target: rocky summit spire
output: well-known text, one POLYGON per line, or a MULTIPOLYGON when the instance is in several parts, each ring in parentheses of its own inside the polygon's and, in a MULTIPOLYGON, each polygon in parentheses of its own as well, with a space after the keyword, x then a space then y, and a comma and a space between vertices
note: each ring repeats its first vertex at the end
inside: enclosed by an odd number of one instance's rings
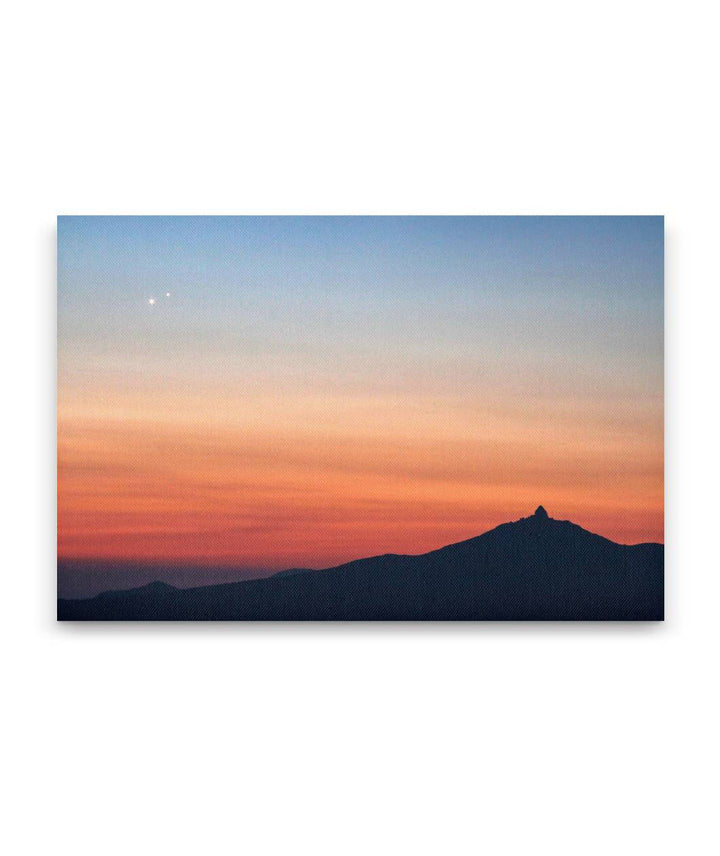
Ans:
POLYGON ((549 518, 547 512, 541 504, 534 512, 534 516, 539 519, 545 520, 549 518))

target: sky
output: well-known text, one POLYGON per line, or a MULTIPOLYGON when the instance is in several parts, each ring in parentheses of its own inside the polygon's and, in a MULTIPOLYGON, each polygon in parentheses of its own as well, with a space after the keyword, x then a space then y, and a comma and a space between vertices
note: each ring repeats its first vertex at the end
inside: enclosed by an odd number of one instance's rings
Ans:
POLYGON ((328 567, 350 559, 383 553, 419 553, 481 533, 502 522, 529 515, 541 502, 554 518, 568 519, 623 544, 663 540, 663 221, 662 217, 79 217, 58 217, 58 558, 233 566, 266 570, 294 567, 328 567))

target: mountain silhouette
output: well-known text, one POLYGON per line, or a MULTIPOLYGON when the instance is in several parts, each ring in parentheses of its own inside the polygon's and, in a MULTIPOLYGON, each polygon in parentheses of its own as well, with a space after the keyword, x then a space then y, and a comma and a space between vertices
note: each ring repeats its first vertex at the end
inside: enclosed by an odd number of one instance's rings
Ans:
POLYGON ((663 620, 664 605, 663 584, 664 551, 663 544, 620 545, 568 521, 554 520, 541 505, 532 516, 499 526, 479 536, 420 555, 385 555, 352 561, 321 572, 295 568, 264 579, 180 589, 159 582, 124 591, 107 592, 87 600, 58 600, 59 620, 663 620))

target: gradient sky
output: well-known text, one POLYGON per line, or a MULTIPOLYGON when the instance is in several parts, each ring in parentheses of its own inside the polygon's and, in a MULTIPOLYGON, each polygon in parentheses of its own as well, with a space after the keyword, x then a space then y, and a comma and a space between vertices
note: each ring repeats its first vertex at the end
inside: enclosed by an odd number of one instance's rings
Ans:
POLYGON ((619 542, 663 541, 663 221, 661 217, 275 217, 59 217, 58 224, 59 389, 58 394, 58 549, 60 558, 188 562, 257 568, 320 567, 379 552, 418 553, 475 535, 499 523, 528 515, 541 502, 553 517, 568 519, 619 542))

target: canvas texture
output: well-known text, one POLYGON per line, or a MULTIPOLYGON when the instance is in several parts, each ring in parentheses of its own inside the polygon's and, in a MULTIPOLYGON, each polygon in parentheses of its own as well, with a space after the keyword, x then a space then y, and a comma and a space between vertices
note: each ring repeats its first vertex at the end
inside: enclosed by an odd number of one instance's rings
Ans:
POLYGON ((664 221, 660 216, 616 217, 284 217, 162 217, 66 216, 58 218, 58 619, 73 621, 658 621, 664 617, 664 503, 663 379, 664 221))

